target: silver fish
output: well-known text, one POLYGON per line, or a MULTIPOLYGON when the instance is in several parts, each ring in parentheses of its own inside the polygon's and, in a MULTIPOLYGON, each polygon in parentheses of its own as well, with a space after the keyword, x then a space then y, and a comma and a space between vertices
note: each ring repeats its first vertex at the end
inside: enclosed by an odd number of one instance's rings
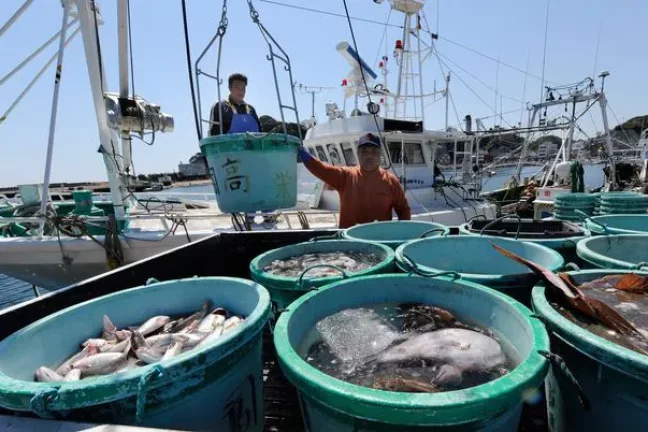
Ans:
POLYGON ((171 320, 169 316, 157 316, 151 318, 141 325, 137 330, 142 336, 145 336, 152 333, 161 328, 171 320))
POLYGON ((212 341, 218 338, 222 335, 223 331, 223 326, 222 324, 217 326, 214 330, 201 341, 199 342, 198 346, 201 346, 207 344, 212 341))
POLYGON ((64 362, 56 369, 56 373, 62 376, 67 375, 72 369, 72 363, 97 353, 97 349, 95 345, 90 345, 85 347, 79 352, 75 354, 64 362))
POLYGON ((183 348, 183 343, 179 342, 175 342, 174 344, 170 346, 164 354, 161 360, 166 360, 174 357, 181 353, 183 348))
POLYGON ((128 339, 118 343, 107 344, 99 348, 100 353, 101 352, 124 352, 124 350, 131 344, 130 339, 128 339))
POLYGON ((131 342, 133 350, 136 350, 143 347, 148 348, 149 346, 145 339, 144 338, 139 332, 135 331, 133 331, 131 335, 131 342))
POLYGON ((89 345, 93 345, 99 348, 101 348, 107 345, 114 343, 115 341, 110 342, 104 339, 100 338, 91 338, 86 340, 86 341, 82 343, 82 346, 85 347, 89 345))
POLYGON ((119 330, 115 332, 116 337, 118 341, 122 341, 125 340, 130 339, 131 334, 132 332, 128 330, 119 330))
POLYGON ((208 334, 204 333, 191 333, 181 335, 186 337, 186 341, 184 342, 184 346, 187 347, 194 347, 200 343, 208 334))
POLYGON ((38 368, 35 372, 35 377, 36 381, 43 382, 60 382, 64 380, 64 377, 52 370, 43 366, 38 368))
POLYGON ((175 326, 168 330, 173 333, 176 333, 184 329, 196 321, 201 321, 207 314, 211 306, 211 302, 208 300, 204 302, 204 303, 201 309, 188 317, 184 319, 178 321, 175 326))
POLYGON ((123 372, 134 369, 141 366, 145 366, 147 364, 146 363, 136 357, 132 358, 128 358, 124 365, 118 369, 117 368, 117 373, 123 372))
POLYGON ((81 379, 81 370, 79 369, 73 369, 64 377, 63 381, 67 382, 72 381, 77 381, 81 379))
POLYGON ((223 323, 223 333, 225 333, 233 329, 239 325, 240 325, 243 320, 240 317, 236 316, 232 316, 223 323))
POLYGON ((162 358, 165 352, 164 348, 161 350, 158 348, 147 348, 143 347, 135 350, 136 357, 148 364, 158 362, 162 358))
POLYGON ((146 338, 146 342, 147 346, 152 347, 166 347, 170 345, 174 342, 180 342, 184 343, 188 340, 185 334, 162 334, 146 338))
POLYGON ((127 358, 127 354, 123 353, 100 353, 72 363, 74 369, 80 369, 83 376, 87 376, 107 374, 114 372, 120 367, 127 358))
POLYGON ((109 341, 116 341, 116 334, 117 329, 116 327, 107 315, 103 315, 103 322, 102 339, 109 341))

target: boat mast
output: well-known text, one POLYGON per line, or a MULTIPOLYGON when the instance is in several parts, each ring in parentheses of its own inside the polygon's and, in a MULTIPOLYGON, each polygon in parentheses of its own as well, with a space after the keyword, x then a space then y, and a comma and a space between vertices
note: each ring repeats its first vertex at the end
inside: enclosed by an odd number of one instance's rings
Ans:
MULTIPOLYGON (((120 90, 119 94, 120 98, 127 99, 129 96, 129 36, 128 15, 129 9, 128 0, 118 0, 117 8, 118 10, 118 47, 119 69, 119 82, 120 90)), ((131 153, 132 145, 132 139, 129 131, 121 130, 120 135, 122 144, 123 168, 128 175, 132 162, 132 157, 131 153)), ((136 96, 133 94, 133 98, 136 96)))
POLYGON ((122 156, 115 144, 116 138, 114 132, 109 128, 104 99, 106 80, 103 74, 101 59, 97 47, 98 35, 94 25, 95 19, 99 19, 95 13, 96 3, 91 0, 75 0, 79 19, 92 95, 99 133, 100 147, 107 173, 116 220, 124 219, 126 215, 124 201, 127 194, 120 174, 122 170, 122 156))

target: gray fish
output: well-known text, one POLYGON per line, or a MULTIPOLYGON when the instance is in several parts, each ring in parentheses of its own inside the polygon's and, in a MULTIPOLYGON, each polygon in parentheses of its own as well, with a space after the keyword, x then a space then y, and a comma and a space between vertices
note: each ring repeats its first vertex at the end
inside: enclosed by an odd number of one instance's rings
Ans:
POLYGON ((35 377, 36 381, 41 382, 60 382, 64 380, 64 377, 46 367, 43 366, 38 368, 35 372, 35 377))
POLYGON ((181 335, 186 337, 186 341, 184 342, 184 346, 187 347, 194 347, 200 343, 208 334, 206 333, 190 333, 181 335))
POLYGON ((116 337, 118 341, 122 341, 130 339, 131 334, 132 332, 128 330, 119 330, 115 332, 116 337))
POLYGON ((199 326, 202 321, 195 320, 185 328, 179 331, 177 334, 186 334, 195 333, 197 330, 199 326))
POLYGON ((171 320, 169 316, 157 316, 151 318, 141 325, 137 330, 142 336, 145 336, 152 333, 161 328, 171 320))
POLYGON ((82 346, 85 347, 89 345, 93 345, 99 348, 101 348, 107 345, 112 344, 116 341, 110 341, 110 342, 104 339, 100 338, 91 338, 86 340, 86 341, 82 343, 82 346))
POLYGON ((152 347, 166 347, 170 345, 175 342, 181 342, 183 343, 187 341, 187 338, 185 334, 162 334, 153 336, 146 338, 146 342, 147 346, 152 347))
POLYGON ((437 369, 436 384, 453 386, 459 384, 462 380, 462 375, 467 372, 481 372, 488 373, 505 366, 507 360, 499 343, 495 340, 481 333, 470 330, 449 328, 427 333, 419 334, 400 344, 392 347, 373 357, 378 364, 427 361, 432 362, 437 369))
POLYGON ((73 369, 64 377, 63 381, 67 382, 72 381, 77 381, 81 379, 81 370, 79 369, 73 369))
POLYGON ((128 358, 123 366, 118 369, 117 369, 116 373, 124 372, 130 370, 134 369, 138 367, 144 366, 148 363, 146 363, 136 357, 132 357, 134 358, 128 358))
POLYGON ((139 332, 135 331, 133 331, 131 335, 131 342, 133 350, 136 350, 143 347, 148 348, 149 346, 147 342, 144 338, 139 332))
POLYGON ((211 302, 208 300, 204 302, 204 303, 201 309, 188 317, 184 319, 179 320, 169 331, 173 333, 176 333, 184 329, 190 325, 195 321, 201 321, 207 314, 211 306, 211 302))
POLYGON ((101 337, 107 341, 116 341, 116 334, 117 329, 110 319, 107 315, 103 315, 103 328, 101 337))
POLYGON ((80 369, 83 376, 99 375, 112 373, 118 369, 126 359, 127 355, 124 353, 100 353, 80 360, 73 363, 73 368, 80 369))

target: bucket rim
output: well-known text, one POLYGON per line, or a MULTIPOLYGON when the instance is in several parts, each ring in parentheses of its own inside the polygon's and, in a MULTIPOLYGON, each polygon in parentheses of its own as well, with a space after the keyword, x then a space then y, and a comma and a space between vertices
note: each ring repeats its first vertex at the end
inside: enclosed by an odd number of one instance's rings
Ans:
MULTIPOLYGON (((498 409, 489 409, 494 412, 501 412, 506 409, 502 405, 509 405, 514 394, 521 403, 523 391, 539 388, 549 368, 548 361, 537 351, 549 349, 549 336, 542 322, 534 316, 532 311, 511 297, 485 286, 472 282, 463 280, 455 281, 451 277, 443 276, 432 279, 406 274, 381 274, 358 279, 352 279, 324 286, 301 297, 290 305, 286 311, 281 314, 274 328, 274 343, 282 369, 287 367, 286 375, 294 376, 298 382, 290 381, 301 393, 305 390, 312 391, 311 398, 323 391, 330 393, 341 403, 348 402, 352 393, 355 403, 341 409, 339 405, 332 409, 352 415, 364 406, 373 408, 382 406, 407 410, 407 424, 445 425, 449 423, 466 423, 484 418, 483 412, 493 405, 493 401, 499 401, 498 409), (417 393, 395 392, 373 389, 353 384, 330 376, 307 363, 297 352, 289 341, 288 332, 288 324, 295 311, 320 293, 343 285, 355 283, 368 279, 378 281, 382 279, 404 279, 415 278, 432 282, 439 281, 463 285, 492 295, 500 302, 506 303, 515 309, 529 324, 533 338, 531 350, 527 357, 508 374, 482 385, 460 390, 437 393, 417 393), (439 414, 439 409, 444 410, 444 420, 434 420, 439 414), (473 409, 471 417, 466 415, 467 409, 473 409), (434 415, 430 415, 431 408, 435 410, 434 415)), ((377 420, 389 422, 388 418, 378 418, 377 420)))
MULTIPOLYGON (((593 220, 605 224, 604 220, 614 219, 618 220, 636 218, 644 218, 648 223, 648 214, 607 214, 590 217, 593 220)), ((624 228, 619 228, 606 225, 608 231, 614 234, 648 234, 648 228, 644 231, 633 230, 624 228)), ((587 220, 585 223, 592 232, 602 233, 605 231, 600 226, 587 220)))
MULTIPOLYGON (((395 259, 395 253, 393 249, 383 244, 368 241, 344 239, 326 240, 310 241, 298 243, 273 249, 257 256, 250 262, 249 269, 254 278, 258 278, 260 283, 280 283, 286 285, 279 288, 272 287, 272 289, 292 290, 299 291, 295 284, 299 281, 299 276, 294 277, 274 275, 266 272, 260 267, 259 263, 273 254, 285 249, 300 245, 312 245, 338 243, 343 244, 348 244, 352 243, 368 245, 379 249, 385 253, 385 257, 377 264, 362 271, 350 273, 350 279, 360 277, 371 275, 377 271, 392 265, 395 259), (287 284, 293 284, 292 288, 287 284)), ((339 281, 343 280, 343 276, 313 277, 303 276, 303 285, 313 285, 322 286, 339 281)), ((288 258, 292 255, 288 255, 284 258, 288 258)))
POLYGON ((447 235, 451 232, 448 226, 438 223, 429 221, 409 220, 399 221, 401 220, 391 220, 389 221, 376 221, 368 223, 356 225, 343 230, 342 235, 345 239, 352 240, 386 244, 390 244, 403 243, 414 240, 410 238, 393 239, 387 240, 371 240, 357 237, 349 233, 355 230, 369 226, 379 225, 380 226, 387 226, 399 224, 414 225, 424 225, 433 228, 443 229, 444 233, 438 233, 430 237, 433 237, 447 235))
POLYGON ((221 142, 227 142, 240 141, 250 139, 261 141, 265 140, 276 141, 279 139, 284 141, 289 144, 301 145, 301 141, 298 137, 280 132, 240 132, 237 133, 213 135, 204 137, 199 141, 199 147, 221 142))
MULTIPOLYGON (((556 311, 546 298, 546 289, 544 285, 538 284, 532 289, 532 303, 534 311, 549 322, 548 329, 553 330, 549 333, 555 333, 554 328, 559 331, 559 337, 581 353, 601 363, 624 374, 642 378, 644 381, 648 381, 648 356, 638 353, 627 348, 609 341, 573 323, 556 311)), ((581 275, 586 274, 605 276, 615 274, 628 274, 633 273, 648 276, 648 271, 636 271, 625 269, 588 269, 584 270, 566 272, 570 275, 581 275)))
POLYGON ((508 237, 503 237, 486 234, 472 233, 468 227, 469 223, 464 223, 459 226, 459 232, 462 234, 473 236, 495 238, 506 239, 520 241, 542 245, 550 244, 551 245, 562 243, 572 242, 574 243, 573 247, 575 248, 577 242, 585 238, 589 238, 591 235, 591 229, 587 228, 583 226, 579 226, 570 221, 564 221, 576 226, 581 230, 582 234, 581 236, 576 236, 556 238, 522 238, 516 239, 508 237))
POLYGON ((636 269, 637 263, 619 260, 602 254, 595 251, 589 247, 590 242, 606 241, 612 241, 613 239, 620 240, 627 238, 633 239, 644 238, 648 244, 648 233, 644 234, 625 234, 603 235, 595 236, 582 240, 577 243, 577 255, 582 259, 596 266, 606 268, 631 269, 636 269))
MULTIPOLYGON (((221 337, 167 360, 163 360, 121 373, 114 373, 71 382, 41 382, 21 380, 9 376, 0 370, 0 396, 1 406, 19 411, 31 411, 29 406, 7 404, 5 395, 21 398, 26 398, 56 389, 56 397, 49 403, 47 408, 54 411, 72 409, 67 405, 67 399, 74 400, 75 392, 107 386, 119 386, 119 391, 100 400, 84 398, 83 403, 74 403, 74 409, 91 406, 101 403, 107 403, 137 394, 140 381, 143 377, 157 369, 163 371, 163 376, 158 380, 154 380, 147 388, 152 389, 166 384, 175 378, 174 369, 182 368, 181 363, 189 359, 200 355, 205 356, 206 350, 211 350, 214 358, 211 362, 217 361, 225 355, 230 344, 239 347, 245 345, 263 329, 271 313, 270 294, 262 285, 254 281, 242 278, 213 276, 207 277, 195 277, 176 279, 146 284, 116 292, 76 304, 46 316, 13 333, 0 342, 0 351, 20 337, 47 321, 99 301, 148 290, 152 291, 173 284, 192 282, 199 283, 222 281, 233 282, 249 286, 254 289, 259 297, 258 303, 241 324, 221 337)), ((208 360, 203 364, 210 364, 208 360)))
MULTIPOLYGON (((414 244, 422 242, 439 241, 444 241, 470 239, 473 241, 483 237, 489 240, 495 239, 499 242, 508 243, 523 242, 532 248, 535 248, 551 255, 553 262, 551 266, 545 267, 555 272, 564 267, 565 261, 561 254, 555 250, 540 244, 525 241, 486 235, 482 236, 473 235, 471 236, 456 236, 444 237, 438 236, 416 240, 406 243, 398 247, 395 252, 395 260, 398 267, 402 270, 407 271, 407 267, 402 267, 402 259, 405 249, 414 244)), ((523 273, 499 274, 488 274, 474 273, 458 272, 462 277, 485 283, 495 282, 501 280, 513 277, 529 277, 535 274, 529 270, 523 273)), ((453 271, 450 269, 441 269, 423 265, 419 265, 423 270, 434 273, 448 271, 453 271)))

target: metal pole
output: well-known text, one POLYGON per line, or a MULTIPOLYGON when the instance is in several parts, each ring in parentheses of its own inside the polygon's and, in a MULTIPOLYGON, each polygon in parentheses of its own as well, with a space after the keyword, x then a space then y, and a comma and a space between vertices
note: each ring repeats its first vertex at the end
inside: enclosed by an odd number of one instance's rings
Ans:
POLYGON ((25 2, 14 14, 5 24, 1 29, 0 27, 0 36, 2 36, 25 11, 31 4, 34 0, 26 0, 25 2))
MULTIPOLYGON (((41 69, 27 86, 19 95, 16 99, 12 104, 2 116, 0 116, 0 124, 6 120, 9 115, 26 95, 49 67, 57 58, 58 54, 54 54, 48 61, 41 69)), ((63 46, 67 46, 72 39, 80 32, 80 28, 77 28, 68 38, 63 46)))
MULTIPOLYGON (((117 8, 118 26, 118 47, 119 69, 120 98, 129 98, 129 40, 128 15, 128 0, 118 0, 117 8)), ((122 131, 120 135, 121 139, 123 160, 123 168, 128 174, 131 164, 131 137, 129 131, 122 131)))
MULTIPOLYGON (((60 37, 61 31, 59 31, 54 35, 40 47, 29 56, 15 68, 2 78, 0 80, 0 86, 2 85, 16 73, 18 72, 39 54, 53 42, 60 37)), ((66 29, 68 29, 75 24, 79 20, 76 18, 67 24, 66 29)))
POLYGON ((120 177, 121 173, 121 163, 114 145, 114 135, 108 126, 104 102, 104 86, 106 79, 102 80, 103 72, 99 65, 99 56, 97 48, 97 34, 93 25, 94 13, 88 0, 74 0, 77 6, 87 66, 97 122, 101 147, 110 187, 116 219, 122 221, 125 217, 125 212, 123 204, 125 193, 124 187, 120 177))
POLYGON ((450 73, 449 71, 446 80, 445 101, 445 129, 447 132, 449 125, 449 103, 450 91, 449 87, 450 79, 450 73))
MULTIPOLYGON (((53 155, 53 149, 56 126, 57 112, 63 61, 68 19, 68 4, 67 0, 63 0, 62 4, 63 8, 63 15, 59 43, 58 54, 55 77, 54 90, 52 102, 52 107, 49 130, 47 151, 40 210, 42 216, 46 215, 47 204, 49 197, 49 188, 53 155)), ((44 217, 39 224, 39 236, 43 236, 45 221, 44 217)))
POLYGON ((409 19, 409 15, 405 14, 403 29, 403 34, 402 41, 403 45, 401 54, 400 58, 399 73, 397 89, 394 106, 394 118, 397 118, 397 112, 399 103, 399 99, 401 94, 401 90, 403 75, 403 69, 404 61, 403 57, 407 47, 405 45, 406 38, 408 33, 410 24, 409 19))
MULTIPOLYGON (((519 183, 522 168, 526 158, 527 159, 529 142, 532 135, 532 131, 529 131, 525 140, 523 143, 522 151, 521 152, 519 160, 514 177, 519 183)), ((529 114, 528 127, 531 128, 536 116, 538 109, 534 108, 529 114)))
POLYGON ((573 137, 576 125, 576 119, 575 114, 576 108, 576 104, 574 101, 573 106, 572 115, 570 121, 570 128, 568 132, 567 143, 565 147, 564 157, 564 161, 571 159, 571 156, 573 137))
POLYGON ((420 96, 421 112, 421 120, 424 124, 425 117, 424 112, 425 109, 423 97, 424 92, 423 87, 423 76, 422 78, 423 70, 421 56, 421 46, 419 22, 420 22, 420 16, 417 20, 417 27, 416 34, 418 49, 418 60, 419 66, 418 64, 419 70, 418 69, 419 77, 419 83, 421 98, 420 96))
POLYGON ((616 188, 616 167, 613 159, 612 158, 614 150, 608 122, 607 113, 607 100, 604 92, 601 92, 599 102, 601 108, 603 124, 605 133, 606 145, 608 157, 611 161, 609 172, 611 178, 610 182, 606 187, 606 191, 615 190, 616 188))

